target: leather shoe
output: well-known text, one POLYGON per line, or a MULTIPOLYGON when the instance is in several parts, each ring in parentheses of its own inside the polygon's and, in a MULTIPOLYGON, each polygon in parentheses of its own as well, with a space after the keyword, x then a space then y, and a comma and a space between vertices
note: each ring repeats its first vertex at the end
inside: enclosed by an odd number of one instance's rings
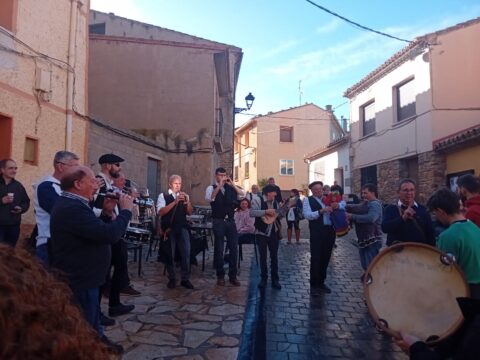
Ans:
POLYGON ((101 341, 105 344, 109 351, 110 351, 116 354, 122 354, 124 351, 123 346, 120 345, 113 342, 107 337, 104 334, 101 338, 101 341))
POLYGON ((281 290, 282 286, 281 285, 278 281, 273 281, 272 284, 272 288, 277 290, 281 290))
POLYGON ((217 286, 225 286, 225 280, 222 278, 218 278, 217 281, 217 286))
POLYGON ((167 284, 167 288, 172 289, 174 289, 176 286, 176 281, 172 279, 170 280, 169 280, 167 284))
POLYGON ((258 288, 261 289, 265 289, 267 284, 267 280, 266 279, 262 279, 258 285, 258 288))
POLYGON ((101 312, 100 313, 100 324, 103 326, 113 326, 115 324, 115 320, 111 318, 108 317, 101 312))
POLYGON ((120 291, 121 294, 133 296, 140 296, 141 294, 140 292, 136 290, 130 285, 120 291))
POLYGON ((126 314, 132 311, 135 307, 134 305, 128 305, 120 304, 118 305, 109 307, 109 313, 108 311, 109 316, 118 316, 126 314))
POLYGON ((239 279, 233 278, 229 280, 230 284, 234 286, 241 286, 241 283, 237 280, 239 279))
POLYGON ((184 287, 188 289, 194 289, 194 287, 192 283, 188 280, 182 280, 180 284, 184 287))

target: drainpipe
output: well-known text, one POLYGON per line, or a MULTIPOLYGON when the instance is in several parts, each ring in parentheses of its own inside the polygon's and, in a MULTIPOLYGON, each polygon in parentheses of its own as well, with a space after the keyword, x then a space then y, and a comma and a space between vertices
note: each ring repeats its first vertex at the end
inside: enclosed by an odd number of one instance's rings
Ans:
POLYGON ((74 81, 75 54, 76 37, 77 19, 77 0, 71 0, 69 38, 67 60, 69 66, 67 70, 67 86, 66 90, 67 94, 66 101, 66 122, 65 145, 65 150, 70 151, 72 150, 72 142, 73 120, 73 103, 74 81))

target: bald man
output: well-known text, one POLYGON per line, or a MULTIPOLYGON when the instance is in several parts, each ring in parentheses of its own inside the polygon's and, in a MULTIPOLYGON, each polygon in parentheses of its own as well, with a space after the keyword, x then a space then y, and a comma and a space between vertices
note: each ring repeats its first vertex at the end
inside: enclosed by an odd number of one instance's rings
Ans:
POLYGON ((64 273, 73 292, 75 301, 79 304, 87 320, 98 333, 104 342, 119 352, 123 350, 120 345, 112 344, 103 334, 103 330, 99 321, 100 312, 99 295, 99 287, 104 283, 111 257, 111 245, 119 240, 125 231, 130 220, 133 200, 129 195, 122 195, 118 201, 120 210, 116 218, 112 220, 114 208, 117 204, 116 200, 105 198, 100 218, 95 215, 89 204, 98 188, 98 183, 91 169, 84 166, 74 166, 62 177, 60 185, 63 192, 53 207, 51 217, 51 265, 64 273))

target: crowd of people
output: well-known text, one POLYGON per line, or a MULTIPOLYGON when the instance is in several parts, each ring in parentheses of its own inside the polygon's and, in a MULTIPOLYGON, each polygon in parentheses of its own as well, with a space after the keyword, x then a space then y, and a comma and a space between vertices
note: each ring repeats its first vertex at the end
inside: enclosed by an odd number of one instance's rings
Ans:
MULTIPOLYGON (((431 245, 454 255, 467 280, 472 299, 480 299, 480 181, 475 175, 464 175, 458 179, 458 194, 442 187, 432 195, 425 206, 416 202, 416 182, 411 179, 400 180, 398 187, 398 200, 384 208, 378 198, 377 186, 365 183, 361 188, 362 203, 348 204, 342 188, 335 182, 331 187, 317 180, 308 185, 311 196, 303 196, 299 190, 293 188, 285 199, 272 176, 262 190, 255 184, 248 193, 233 182, 225 168, 215 169, 214 182, 205 189, 205 200, 210 204, 214 247, 214 263, 217 286, 226 286, 225 275, 230 286, 239 287, 238 270, 239 244, 252 243, 258 247, 260 263, 259 289, 264 290, 268 283, 268 257, 270 257, 270 278, 272 289, 281 290, 278 254, 282 231, 282 218, 286 221, 287 244, 300 243, 300 221, 308 221, 310 237, 310 284, 312 291, 328 294, 332 292, 327 284, 327 271, 336 239, 349 231, 349 224, 354 224, 361 267, 365 272, 382 247, 384 233, 387 247, 402 242, 416 242, 431 245), (228 274, 225 270, 225 258, 228 262, 228 274), (434 221, 441 226, 434 228, 434 221)), ((114 154, 104 154, 98 160, 101 170, 96 176, 90 168, 80 165, 78 155, 67 151, 58 151, 53 158, 53 174, 41 179, 33 185, 33 191, 36 226, 31 238, 37 262, 46 281, 55 282, 50 277, 54 272, 70 289, 63 301, 73 300, 100 341, 99 353, 106 349, 117 353, 123 352, 121 346, 110 341, 103 333, 103 327, 115 324, 113 317, 131 312, 135 306, 121 303, 121 295, 139 296, 139 292, 131 286, 128 271, 128 250, 124 235, 132 217, 138 192, 129 185, 121 166, 124 159, 114 154), (108 317, 100 310, 102 293, 108 297, 108 317)), ((160 218, 158 225, 161 242, 168 245, 166 267, 168 277, 167 289, 177 287, 176 258, 180 258, 181 278, 180 285, 187 289, 194 289, 191 279, 191 235, 187 217, 193 213, 193 206, 189 195, 183 191, 181 176, 173 174, 169 177, 168 190, 158 195, 155 209, 160 218)), ((29 209, 30 200, 23 185, 15 179, 17 166, 13 159, 0 160, 0 241, 14 247, 19 238, 21 215, 29 209)), ((400 344, 408 344, 413 337, 406 333, 400 344)), ((0 253, 7 249, 3 244, 0 253)), ((22 251, 17 256, 26 256, 22 251)))

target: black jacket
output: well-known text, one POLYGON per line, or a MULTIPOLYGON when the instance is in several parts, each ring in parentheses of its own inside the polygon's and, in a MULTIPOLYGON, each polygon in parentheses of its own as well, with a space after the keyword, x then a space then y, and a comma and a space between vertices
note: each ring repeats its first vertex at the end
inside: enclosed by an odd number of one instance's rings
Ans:
POLYGON ((435 246, 435 239, 433 226, 430 215, 425 207, 419 204, 414 208, 416 212, 415 221, 411 220, 404 221, 401 216, 397 204, 387 205, 385 209, 382 224, 382 231, 387 234, 387 245, 389 246, 396 242, 417 242, 435 246))
POLYGON ((51 248, 51 265, 65 273, 68 278, 69 284, 73 289, 84 290, 98 287, 104 283, 111 258, 111 245, 119 240, 124 233, 131 218, 131 212, 127 210, 121 210, 113 222, 107 223, 96 217, 93 210, 79 200, 61 196, 56 202, 52 211, 50 224, 51 236, 50 242, 51 248))
POLYGON ((30 200, 23 185, 18 181, 14 179, 8 184, 6 184, 2 176, 0 176, 0 225, 19 225, 21 221, 21 214, 25 213, 29 208, 30 204, 30 200), (14 202, 7 204, 2 204, 1 199, 9 193, 14 193, 14 202), (10 211, 16 206, 21 206, 21 213, 15 214, 10 211))

